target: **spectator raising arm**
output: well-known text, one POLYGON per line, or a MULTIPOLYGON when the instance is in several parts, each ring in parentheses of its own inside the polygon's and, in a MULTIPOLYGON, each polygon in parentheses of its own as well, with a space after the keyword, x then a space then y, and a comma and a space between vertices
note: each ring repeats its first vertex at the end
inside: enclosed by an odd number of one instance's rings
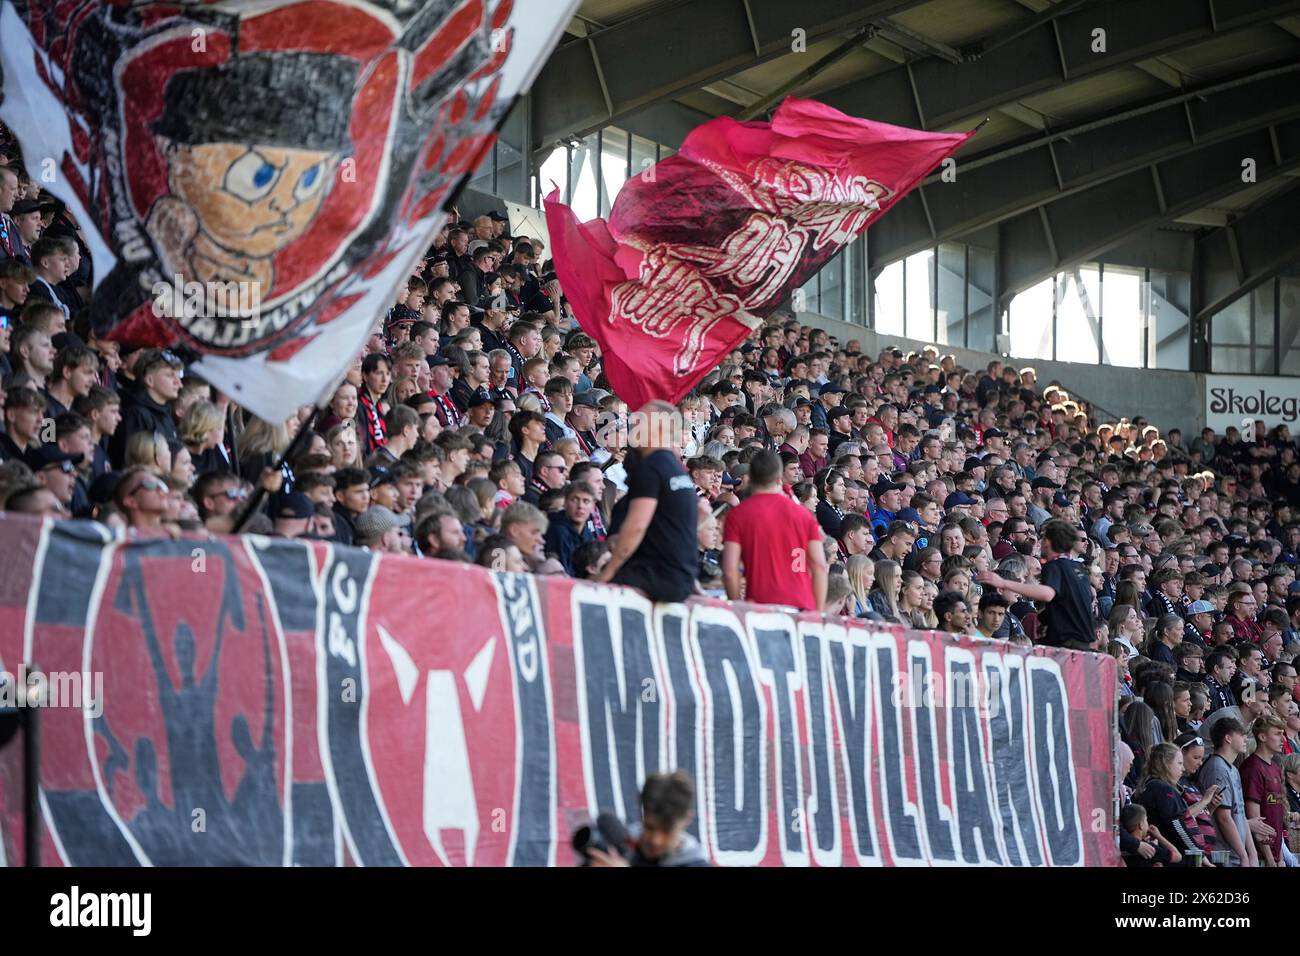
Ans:
POLYGON ((977 573, 976 579, 982 584, 1013 592, 1033 601, 1050 602, 1057 596, 1054 589, 1045 585, 1028 582, 1020 582, 1010 581, 991 571, 977 573))

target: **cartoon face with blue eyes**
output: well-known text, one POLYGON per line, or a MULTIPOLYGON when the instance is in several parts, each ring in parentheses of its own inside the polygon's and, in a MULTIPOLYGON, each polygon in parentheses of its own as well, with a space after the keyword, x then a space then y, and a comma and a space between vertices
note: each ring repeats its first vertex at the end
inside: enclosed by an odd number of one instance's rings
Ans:
MULTIPOLYGON (((289 167, 288 163, 278 166, 273 158, 268 157, 263 151, 251 149, 228 166, 222 187, 223 191, 251 205, 270 195, 280 181, 282 172, 289 167)), ((299 170, 292 184, 292 196, 295 205, 306 202, 318 193, 324 181, 322 170, 326 160, 320 159, 299 170)))
POLYGON ((327 195, 341 157, 336 152, 220 142, 193 144, 162 143, 167 158, 171 196, 156 202, 150 217, 150 233, 163 240, 176 260, 177 245, 184 242, 182 272, 195 280, 260 281, 268 289, 273 278, 272 256, 304 234, 327 195))
POLYGON ((303 233, 322 203, 339 157, 330 153, 292 148, 246 146, 242 144, 215 143, 181 148, 191 155, 172 182, 174 195, 188 202, 198 215, 202 231, 228 250, 249 255, 269 255, 303 233))

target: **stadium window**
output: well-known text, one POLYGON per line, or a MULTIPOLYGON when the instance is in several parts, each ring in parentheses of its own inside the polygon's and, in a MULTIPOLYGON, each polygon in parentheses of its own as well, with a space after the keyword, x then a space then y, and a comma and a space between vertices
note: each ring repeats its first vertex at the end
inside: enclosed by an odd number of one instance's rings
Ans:
POLYGON ((1044 359, 1052 359, 1052 336, 1054 313, 1055 277, 1048 277, 1035 285, 1017 294, 1011 299, 1009 309, 1010 320, 1011 354, 1018 357, 1044 359))
POLYGON ((845 320, 843 297, 844 293, 844 254, 843 250, 830 259, 818 273, 819 287, 819 307, 817 311, 823 316, 839 320, 845 320))
POLYGON ((1188 371, 1190 355, 1189 315, 1191 286, 1189 272, 1168 272, 1150 269, 1147 362, 1147 367, 1188 371))
POLYGON ((883 268, 873 281, 875 330, 880 334, 893 335, 905 335, 904 304, 904 262, 900 260, 891 263, 883 268))
POLYGON ((1254 334, 1253 345, 1253 373, 1273 375, 1277 371, 1275 363, 1275 329, 1276 317, 1274 284, 1271 280, 1258 287, 1250 294, 1254 334))
POLYGON ((1250 346, 1252 333, 1249 299, 1243 297, 1232 302, 1211 317, 1213 344, 1217 346, 1250 346))
POLYGON ((937 324, 935 340, 937 344, 964 345, 965 338, 966 256, 966 246, 953 244, 941 244, 939 248, 937 275, 937 324))
POLYGON ((539 167, 538 180, 539 195, 535 198, 535 205, 541 209, 543 199, 550 194, 553 186, 559 190, 561 201, 566 204, 571 202, 571 189, 569 171, 570 149, 566 145, 552 149, 539 167))
POLYGON ((631 140, 631 176, 645 175, 656 163, 657 148, 654 142, 634 134, 631 140))
POLYGON ((1089 264, 1067 270, 1057 275, 1056 296, 1055 349, 1050 357, 1063 361, 1086 363, 1096 363, 1100 360, 1099 341, 1103 319, 1100 270, 1096 264, 1089 264))
POLYGON ((975 246, 967 245, 966 292, 966 302, 965 347, 981 351, 995 351, 996 317, 993 299, 995 271, 995 259, 992 251, 975 246))
POLYGON ((861 325, 867 324, 865 289, 865 254, 866 242, 860 237, 851 241, 843 253, 848 273, 845 314, 846 321, 861 325))
POLYGON ((503 125, 494 147, 493 162, 495 173, 492 193, 498 197, 507 201, 523 203, 528 200, 523 148, 526 135, 526 109, 516 109, 511 111, 503 125))
POLYGON ((608 218, 614 199, 628 178, 628 165, 630 149, 629 134, 625 131, 612 126, 601 130, 600 163, 601 186, 600 195, 599 216, 608 218))
POLYGON ((1146 324, 1146 308, 1143 299, 1143 286, 1145 270, 1107 264, 1101 268, 1101 288, 1102 364, 1126 367, 1141 367, 1143 363, 1143 341, 1146 324))
POLYGON ((905 301, 906 327, 905 335, 909 338, 929 342, 935 339, 934 249, 928 249, 907 257, 905 261, 906 293, 905 301))
MULTIPOLYGON (((1300 277, 1280 277, 1277 301, 1278 324, 1281 343, 1300 343, 1300 277)), ((1292 375, 1300 375, 1300 345, 1290 344, 1282 356, 1281 374, 1292 375)))
POLYGON ((599 206, 596 168, 599 155, 597 135, 593 134, 582 139, 577 147, 573 148, 571 156, 572 167, 570 178, 572 185, 572 198, 571 207, 578 220, 584 222, 597 217, 599 206))
POLYGON ((1211 317, 1210 327, 1211 343, 1211 368, 1214 372, 1250 374, 1252 370, 1252 342, 1253 324, 1251 320, 1251 299, 1247 296, 1238 299, 1211 317))
POLYGON ((1211 359, 1212 371, 1216 373, 1230 373, 1249 374, 1251 355, 1249 347, 1240 346, 1212 346, 1211 353, 1211 359))
POLYGON ((480 166, 476 175, 467 182, 467 188, 489 195, 495 195, 495 179, 497 146, 494 142, 493 147, 480 166))

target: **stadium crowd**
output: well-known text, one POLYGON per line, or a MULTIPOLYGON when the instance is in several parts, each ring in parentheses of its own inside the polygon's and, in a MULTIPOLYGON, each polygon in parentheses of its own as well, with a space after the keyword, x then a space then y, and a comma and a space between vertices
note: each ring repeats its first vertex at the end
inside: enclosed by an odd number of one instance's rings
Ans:
POLYGON ((302 408, 276 424, 253 417, 188 369, 182 354, 130 347, 96 337, 85 311, 92 280, 85 238, 64 206, 29 178, 13 145, 0 154, 0 375, 4 376, 0 498, 4 511, 99 521, 129 536, 232 532, 259 487, 265 502, 239 526, 243 532, 332 541, 396 554, 636 585, 660 601, 703 593, 1001 640, 1110 654, 1118 663, 1121 852, 1131 865, 1293 865, 1300 845, 1300 713, 1295 660, 1300 651, 1300 454, 1286 426, 1185 437, 1136 418, 1103 424, 1059 385, 1040 386, 1033 370, 995 362, 971 371, 932 347, 909 355, 890 347, 876 354, 780 315, 758 329, 678 404, 631 409, 608 387, 598 345, 573 322, 541 239, 510 235, 505 217, 494 213, 463 222, 454 212, 320 414, 302 408))

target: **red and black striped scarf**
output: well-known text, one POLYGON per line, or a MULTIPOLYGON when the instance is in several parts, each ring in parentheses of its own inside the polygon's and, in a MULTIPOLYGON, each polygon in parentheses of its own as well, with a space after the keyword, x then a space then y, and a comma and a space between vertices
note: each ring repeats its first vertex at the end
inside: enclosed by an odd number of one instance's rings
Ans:
POLYGON ((379 447, 386 444, 386 426, 380 410, 380 400, 372 400, 366 389, 362 388, 359 395, 359 406, 364 414, 364 421, 365 427, 362 434, 365 446, 363 457, 367 457, 379 447))
POLYGON ((431 389, 430 393, 443 409, 448 429, 454 429, 459 427, 462 423, 462 418, 460 410, 453 400, 447 395, 441 395, 431 389))

